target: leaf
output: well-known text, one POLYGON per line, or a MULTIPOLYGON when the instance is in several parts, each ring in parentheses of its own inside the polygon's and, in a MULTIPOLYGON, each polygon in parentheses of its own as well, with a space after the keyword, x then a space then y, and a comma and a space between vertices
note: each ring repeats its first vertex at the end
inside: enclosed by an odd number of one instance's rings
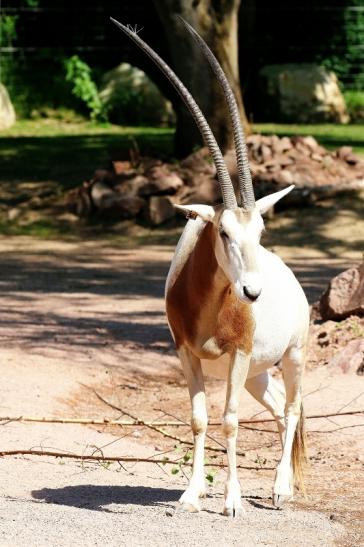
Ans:
POLYGON ((206 479, 211 485, 214 481, 214 475, 212 473, 208 473, 207 475, 206 473, 206 479))
POLYGON ((174 467, 173 469, 172 467, 171 474, 174 475, 178 474, 180 470, 178 469, 180 468, 174 467))

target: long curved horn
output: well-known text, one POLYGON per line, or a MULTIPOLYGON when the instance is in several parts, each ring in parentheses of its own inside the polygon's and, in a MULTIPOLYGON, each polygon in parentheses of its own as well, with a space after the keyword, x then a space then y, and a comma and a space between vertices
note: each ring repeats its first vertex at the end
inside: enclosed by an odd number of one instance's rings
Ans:
POLYGON ((156 52, 152 49, 134 32, 124 25, 112 18, 110 18, 112 22, 133 40, 155 63, 172 83, 191 113, 200 131, 213 159, 216 166, 218 178, 221 188, 224 205, 227 209, 234 209, 238 207, 232 183, 220 149, 212 132, 203 114, 190 93, 172 70, 159 56, 156 52))
POLYGON ((239 185, 244 209, 250 209, 254 208, 255 202, 254 193, 251 176, 244 133, 242 127, 238 108, 234 94, 224 72, 215 56, 209 47, 203 39, 191 25, 185 21, 179 14, 178 17, 181 20, 188 31, 193 37, 206 57, 224 92, 228 107, 232 124, 237 162, 239 185))

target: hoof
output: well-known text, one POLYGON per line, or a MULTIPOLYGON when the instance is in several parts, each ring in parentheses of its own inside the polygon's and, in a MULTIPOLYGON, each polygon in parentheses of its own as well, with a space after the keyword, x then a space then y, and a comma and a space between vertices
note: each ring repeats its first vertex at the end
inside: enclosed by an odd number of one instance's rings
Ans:
POLYGON ((198 503, 186 502, 180 502, 180 505, 177 507, 176 512, 185 513, 196 513, 200 512, 200 507, 198 503))
POLYGON ((244 511, 241 505, 240 507, 232 507, 234 508, 229 507, 225 507, 223 511, 223 515, 232 518, 238 518, 242 516, 244 512, 244 511))
POLYGON ((280 509, 283 505, 285 503, 292 500, 294 498, 290 495, 285 495, 273 494, 273 506, 278 509, 280 509))

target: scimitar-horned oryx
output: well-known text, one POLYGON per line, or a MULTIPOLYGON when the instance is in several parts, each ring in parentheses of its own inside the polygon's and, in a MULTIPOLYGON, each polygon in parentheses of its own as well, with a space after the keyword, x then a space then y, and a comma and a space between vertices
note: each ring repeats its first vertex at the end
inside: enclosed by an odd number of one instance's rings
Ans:
POLYGON ((203 371, 227 379, 227 391, 223 422, 223 429, 227 445, 228 473, 225 488, 224 515, 235 516, 242 512, 241 492, 236 469, 236 441, 238 429, 238 409, 239 397, 243 386, 272 413, 277 423, 282 443, 282 456, 277 468, 273 491, 273 505, 279 508, 285 500, 292 498, 295 484, 302 487, 302 473, 304 462, 304 423, 302 409, 301 385, 309 323, 308 304, 302 289, 292 272, 278 257, 260 245, 260 238, 264 225, 261 215, 292 190, 292 186, 255 201, 244 136, 235 99, 224 73, 215 57, 204 41, 189 24, 183 22, 201 49, 222 87, 225 95, 233 127, 238 170, 241 202, 237 202, 232 183, 221 152, 208 123, 190 93, 166 63, 131 29, 112 20, 122 30, 152 59, 172 83, 191 112, 215 163, 224 203, 218 206, 198 205, 179 206, 189 219, 177 246, 166 283, 166 309, 170 327, 187 381, 192 405, 192 428, 194 436, 194 450, 192 474, 189 484, 179 501, 189 511, 200 511, 199 498, 205 496, 204 457, 204 444, 208 420, 206 409, 203 371), (281 361, 285 388, 269 374, 268 369, 281 361))

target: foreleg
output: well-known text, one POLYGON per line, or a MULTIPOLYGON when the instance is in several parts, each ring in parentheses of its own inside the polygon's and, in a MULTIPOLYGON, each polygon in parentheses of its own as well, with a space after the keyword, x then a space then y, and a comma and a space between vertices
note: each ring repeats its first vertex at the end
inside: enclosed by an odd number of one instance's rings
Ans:
POLYGON ((192 475, 190 479, 188 487, 179 500, 185 510, 192 512, 198 512, 200 509, 199 498, 205 496, 206 490, 205 486, 204 465, 204 447, 207 424, 207 416, 204 383, 200 360, 192 354, 188 348, 182 347, 177 351, 181 361, 188 386, 192 408, 192 412, 191 425, 194 437, 194 446, 192 475))
POLYGON ((236 442, 238 430, 238 409, 241 392, 246 380, 250 361, 250 355, 248 356, 238 349, 231 360, 227 384, 226 402, 223 420, 223 428, 226 440, 227 447, 228 469, 228 474, 225 489, 224 514, 228 516, 232 516, 236 517, 242 513, 241 494, 240 486, 237 475, 236 462, 236 442))

